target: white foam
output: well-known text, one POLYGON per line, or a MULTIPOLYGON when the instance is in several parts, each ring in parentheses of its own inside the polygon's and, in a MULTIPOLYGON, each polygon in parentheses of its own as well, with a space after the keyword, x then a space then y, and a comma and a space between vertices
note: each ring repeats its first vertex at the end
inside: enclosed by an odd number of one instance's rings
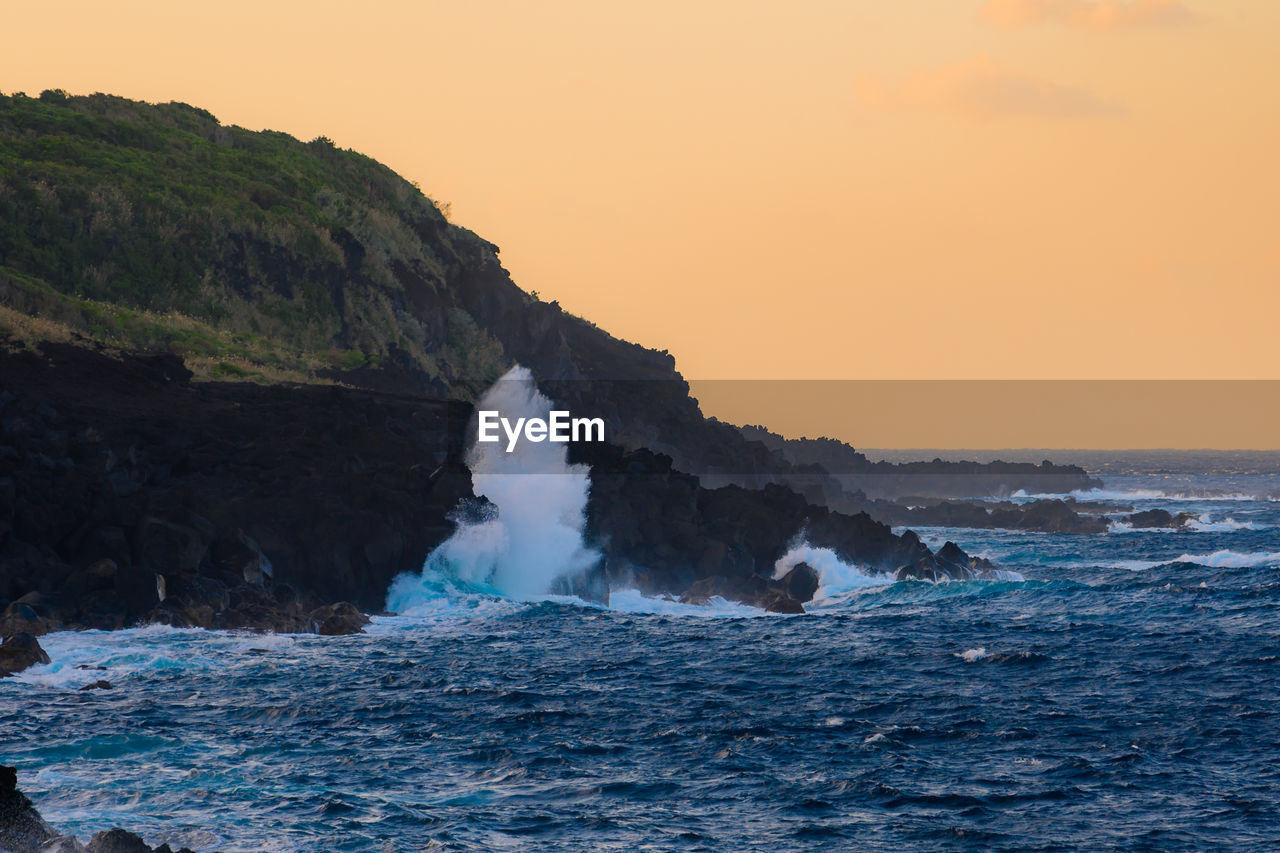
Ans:
POLYGON ((815 547, 802 540, 776 561, 773 577, 779 580, 800 563, 806 563, 819 574, 819 586, 812 600, 816 603, 828 603, 846 593, 871 587, 878 587, 892 583, 894 579, 891 575, 876 573, 868 569, 843 562, 832 549, 815 547))
POLYGON ((769 616, 776 615, 759 608, 727 600, 718 596, 710 598, 705 605, 684 604, 672 598, 647 596, 636 590, 611 591, 609 609, 628 613, 679 616, 735 618, 769 616))
POLYGON ((1275 566, 1280 567, 1280 552, 1241 553, 1229 550, 1220 550, 1208 555, 1191 555, 1185 554, 1179 557, 1176 562, 1191 562, 1201 565, 1218 568, 1247 568, 1267 566, 1275 566))
POLYGON ((213 671, 235 663, 253 660, 247 653, 251 649, 266 649, 278 655, 290 654, 301 637, 297 635, 256 634, 151 625, 146 627, 111 631, 62 631, 41 636, 39 642, 51 659, 51 663, 32 667, 6 680, 22 684, 75 689, 103 679, 117 686, 142 673, 165 671, 213 671))
POLYGON ((973 648, 960 653, 954 655, 968 663, 972 663, 987 657, 988 653, 985 647, 973 648))
POLYGON ((1116 489, 1095 488, 1086 490, 1076 490, 1066 493, 1051 493, 1029 494, 1024 490, 1019 490, 1011 495, 1011 499, 1042 500, 1065 500, 1070 498, 1083 502, 1096 502, 1105 501, 1122 502, 1158 500, 1177 502, 1249 502, 1263 500, 1276 500, 1271 496, 1262 497, 1244 493, 1220 491, 1201 492, 1189 491, 1165 491, 1157 489, 1116 489))
POLYGON ((1242 531, 1256 531, 1270 529, 1270 526, 1247 521, 1241 522, 1229 517, 1216 521, 1207 513, 1188 521, 1184 527, 1134 527, 1131 523, 1119 520, 1112 520, 1108 529, 1109 533, 1117 534, 1140 533, 1218 533, 1242 531))
POLYGON ((1193 554, 1185 553, 1177 557, 1159 560, 1124 560, 1108 564, 1111 568, 1126 569, 1133 571, 1144 571, 1160 566, 1175 563, 1189 563, 1214 568, 1252 568, 1270 566, 1280 567, 1280 552, 1266 552, 1244 553, 1227 550, 1221 550, 1208 554, 1193 554))
MULTIPOLYGON (((399 575, 388 592, 387 610, 418 616, 437 607, 431 600, 440 597, 439 577, 452 578, 470 587, 486 587, 503 596, 526 601, 545 599, 558 577, 579 575, 597 564, 601 555, 584 544, 583 536, 590 483, 588 466, 568 464, 566 446, 557 443, 522 441, 509 453, 501 442, 474 442, 467 456, 475 495, 487 497, 495 509, 482 517, 458 520, 456 532, 429 555, 420 575, 399 575)), ((477 406, 477 410, 496 410, 506 417, 549 418, 553 403, 537 390, 531 371, 516 365, 490 388, 477 406)))
POLYGON ((1244 530, 1255 531, 1269 529, 1270 525, 1262 525, 1252 522, 1241 522, 1229 517, 1214 522, 1207 513, 1188 523, 1187 528, 1195 532, 1205 533, 1232 532, 1244 530))

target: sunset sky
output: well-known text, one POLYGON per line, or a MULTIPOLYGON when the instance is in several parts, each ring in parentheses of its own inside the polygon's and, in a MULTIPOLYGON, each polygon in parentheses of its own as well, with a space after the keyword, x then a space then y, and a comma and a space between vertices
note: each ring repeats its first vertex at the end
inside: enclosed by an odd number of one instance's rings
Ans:
POLYGON ((348 2, 72 2, 45 0, 6 8, 0 91, 101 91, 151 101, 180 100, 209 109, 225 123, 282 130, 306 140, 321 134, 379 159, 452 206, 454 220, 493 241, 519 284, 625 338, 670 351, 691 378, 1280 378, 1276 323, 1280 308, 1280 4, 1273 0, 866 0, 563 2, 348 2))

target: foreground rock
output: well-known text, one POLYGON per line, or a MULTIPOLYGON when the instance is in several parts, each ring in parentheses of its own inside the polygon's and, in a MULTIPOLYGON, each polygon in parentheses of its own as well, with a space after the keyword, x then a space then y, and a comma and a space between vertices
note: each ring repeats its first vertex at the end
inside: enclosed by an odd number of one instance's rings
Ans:
POLYGON ((0 648, 0 678, 8 677, 35 665, 51 663, 51 660, 34 636, 23 633, 5 637, 0 648))
POLYGON ((0 765, 0 849, 20 853, 33 853, 60 836, 46 824, 28 799, 17 787, 16 768, 0 765))
POLYGON ((389 582, 397 573, 419 569, 423 558, 452 528, 446 516, 470 489, 470 476, 460 461, 467 405, 328 387, 265 387, 243 384, 193 384, 181 361, 171 356, 108 356, 72 346, 50 344, 41 352, 0 353, 0 455, 0 624, 6 632, 42 633, 61 628, 118 628, 151 621, 185 627, 345 633, 358 628, 359 618, 315 612, 343 601, 354 611, 379 612, 389 582))
MULTIPOLYGON (((43 820, 28 798, 17 787, 17 773, 14 767, 0 766, 0 850, 9 853, 100 853, 174 853, 167 843, 153 849, 138 836, 123 829, 117 828, 96 834, 86 847, 73 837, 59 834, 43 820)), ((187 847, 176 853, 193 853, 187 847)))

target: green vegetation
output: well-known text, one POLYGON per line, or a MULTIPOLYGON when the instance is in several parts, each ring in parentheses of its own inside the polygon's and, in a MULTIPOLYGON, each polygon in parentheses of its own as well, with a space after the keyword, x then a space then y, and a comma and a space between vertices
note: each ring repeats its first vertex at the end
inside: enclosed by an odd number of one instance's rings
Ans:
POLYGON ((80 98, 48 90, 38 98, 0 95, 0 335, 14 345, 48 338, 85 339, 124 349, 168 349, 181 355, 201 376, 225 379, 323 381, 338 371, 377 366, 394 354, 436 379, 486 381, 500 372, 503 348, 454 305, 446 284, 458 266, 458 254, 484 242, 446 220, 447 210, 383 165, 321 137, 307 144, 285 134, 223 126, 207 111, 177 103, 151 105, 100 94, 80 98))

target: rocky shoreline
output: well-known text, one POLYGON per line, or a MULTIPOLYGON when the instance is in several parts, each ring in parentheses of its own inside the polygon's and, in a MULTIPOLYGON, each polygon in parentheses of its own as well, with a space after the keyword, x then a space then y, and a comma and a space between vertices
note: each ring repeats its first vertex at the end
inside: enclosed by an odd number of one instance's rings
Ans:
MULTIPOLYGON (((194 383, 177 357, 151 354, 107 354, 72 345, 46 344, 41 351, 0 354, 0 603, 5 634, 160 623, 172 626, 338 634, 359 631, 370 613, 380 612, 390 580, 402 572, 419 570, 424 556, 453 531, 452 514, 462 499, 475 499, 462 457, 470 406, 460 402, 343 387, 194 383)), ((831 548, 844 560, 911 577, 967 577, 983 568, 965 556, 940 559, 912 535, 900 536, 867 515, 834 512, 783 486, 705 488, 696 476, 678 471, 665 454, 602 443, 572 446, 571 459, 593 466, 587 537, 606 559, 578 591, 597 598, 622 583, 652 594, 695 600, 713 594, 785 612, 802 612, 813 578, 773 580, 775 561, 802 530, 812 546, 831 548)))

